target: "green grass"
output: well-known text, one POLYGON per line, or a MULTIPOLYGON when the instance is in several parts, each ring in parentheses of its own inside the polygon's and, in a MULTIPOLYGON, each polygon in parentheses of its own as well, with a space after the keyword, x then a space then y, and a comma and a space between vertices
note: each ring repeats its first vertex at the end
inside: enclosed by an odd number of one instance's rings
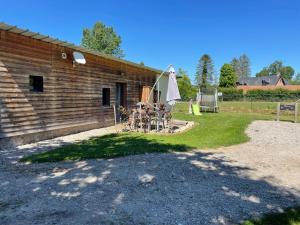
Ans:
MULTIPOLYGON (((243 101, 225 101, 219 103, 221 112, 243 113, 251 114, 251 115, 255 114, 260 115, 267 115, 271 117, 269 118, 276 119, 277 109, 277 102, 263 102, 255 101, 251 102, 243 101)), ((283 112, 282 110, 281 114, 280 119, 284 121, 294 121, 294 112, 285 111, 283 112)), ((300 113, 299 114, 297 118, 298 122, 300 122, 300 113)), ((283 104, 293 104, 293 102, 286 102, 283 104)), ((300 103, 299 105, 298 103, 298 112, 300 112, 300 103)))
POLYGON ((300 207, 295 207, 297 208, 291 208, 287 209, 282 213, 271 214, 267 214, 260 219, 256 220, 248 220, 241 224, 244 225, 300 225, 300 207))
POLYGON ((79 160, 97 158, 110 158, 137 154, 152 153, 159 153, 177 151, 188 151, 192 149, 198 149, 217 148, 223 146, 228 146, 245 142, 249 140, 244 131, 249 124, 254 120, 261 119, 271 119, 270 115, 256 115, 240 113, 220 112, 222 113, 204 113, 203 116, 195 116, 186 114, 187 110, 187 104, 178 104, 175 110, 174 115, 177 119, 195 121, 196 125, 188 131, 179 134, 171 135, 146 134, 136 133, 132 133, 114 134, 91 138, 91 139, 63 147, 43 153, 31 155, 20 160, 24 162, 53 162, 69 160, 79 160))

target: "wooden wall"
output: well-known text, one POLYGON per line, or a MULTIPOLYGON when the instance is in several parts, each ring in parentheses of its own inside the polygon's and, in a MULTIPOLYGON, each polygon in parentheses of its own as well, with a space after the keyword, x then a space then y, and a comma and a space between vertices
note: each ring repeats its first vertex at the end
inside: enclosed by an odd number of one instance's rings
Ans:
POLYGON ((0 30, 0 116, 1 121, 0 126, 0 138, 28 135, 44 132, 47 139, 47 132, 53 131, 64 128, 71 128, 65 133, 72 133, 72 127, 82 127, 82 131, 91 127, 101 127, 112 125, 114 120, 112 107, 102 106, 102 88, 107 87, 111 88, 111 105, 115 104, 115 98, 116 82, 127 83, 127 105, 130 107, 139 101, 141 87, 145 85, 153 85, 156 77, 156 73, 152 71, 144 69, 90 54, 84 54, 87 61, 87 65, 77 65, 73 67, 72 49, 67 48, 44 42, 20 35, 0 30), (41 93, 31 92, 29 88, 29 75, 34 75, 43 76, 44 80, 44 92, 41 93), (61 54, 63 52, 67 53, 67 59, 62 59, 61 54))

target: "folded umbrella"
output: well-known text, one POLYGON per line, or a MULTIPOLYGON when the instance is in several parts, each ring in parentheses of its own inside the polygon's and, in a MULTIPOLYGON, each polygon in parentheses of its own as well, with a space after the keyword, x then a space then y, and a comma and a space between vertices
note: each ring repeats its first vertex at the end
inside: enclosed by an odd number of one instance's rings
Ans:
POLYGON ((178 87, 176 78, 176 74, 175 69, 171 66, 169 69, 169 73, 168 88, 167 92, 166 99, 169 105, 174 105, 176 102, 176 100, 180 100, 181 98, 178 87))

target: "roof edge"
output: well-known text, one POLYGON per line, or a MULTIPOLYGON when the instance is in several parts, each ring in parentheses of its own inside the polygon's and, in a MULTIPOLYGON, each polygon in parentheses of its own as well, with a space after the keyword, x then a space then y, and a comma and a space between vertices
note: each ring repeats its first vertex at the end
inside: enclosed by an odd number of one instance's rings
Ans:
POLYGON ((136 67, 154 72, 159 73, 163 71, 158 69, 142 65, 141 65, 137 63, 122 59, 92 50, 74 44, 66 41, 62 41, 58 39, 50 37, 51 36, 41 34, 36 32, 32 32, 28 29, 24 29, 4 23, 5 22, 0 22, 0 30, 2 30, 18 34, 24 36, 39 40, 45 42, 58 45, 64 47, 66 47, 79 51, 108 59, 119 62, 136 67))

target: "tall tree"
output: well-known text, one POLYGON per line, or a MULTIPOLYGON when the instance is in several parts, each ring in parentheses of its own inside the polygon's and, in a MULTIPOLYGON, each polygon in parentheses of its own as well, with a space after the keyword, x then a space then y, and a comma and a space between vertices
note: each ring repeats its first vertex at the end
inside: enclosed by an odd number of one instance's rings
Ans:
POLYGON ((245 54, 244 54, 239 57, 240 69, 240 76, 238 77, 250 77, 251 75, 250 61, 249 57, 245 54))
POLYGON ((235 71, 238 78, 242 77, 241 74, 240 62, 239 59, 235 58, 233 58, 230 64, 231 64, 235 71))
POLYGON ((208 54, 204 54, 200 59, 197 66, 196 73, 196 83, 199 88, 200 88, 206 87, 213 82, 214 67, 213 62, 211 58, 208 54))
POLYGON ((188 75, 187 72, 180 68, 179 67, 178 74, 181 78, 179 78, 177 82, 178 82, 178 86, 182 100, 188 100, 192 98, 193 99, 197 98, 196 97, 197 92, 197 88, 195 88, 192 84, 188 75))
POLYGON ((230 64, 232 65, 235 71, 238 78, 245 77, 250 77, 251 75, 250 60, 246 54, 244 54, 239 57, 240 58, 233 58, 233 59, 230 64))
POLYGON ((122 49, 121 48, 121 37, 116 33, 115 32, 112 27, 105 26, 102 22, 96 22, 96 23, 91 30, 87 28, 83 30, 83 35, 81 43, 82 46, 86 48, 110 55, 120 58, 124 58, 124 53, 122 49))
POLYGON ((236 86, 237 78, 236 73, 234 69, 231 64, 224 64, 221 69, 220 72, 220 78, 219 85, 220 87, 224 87, 229 88, 234 87, 236 86))

